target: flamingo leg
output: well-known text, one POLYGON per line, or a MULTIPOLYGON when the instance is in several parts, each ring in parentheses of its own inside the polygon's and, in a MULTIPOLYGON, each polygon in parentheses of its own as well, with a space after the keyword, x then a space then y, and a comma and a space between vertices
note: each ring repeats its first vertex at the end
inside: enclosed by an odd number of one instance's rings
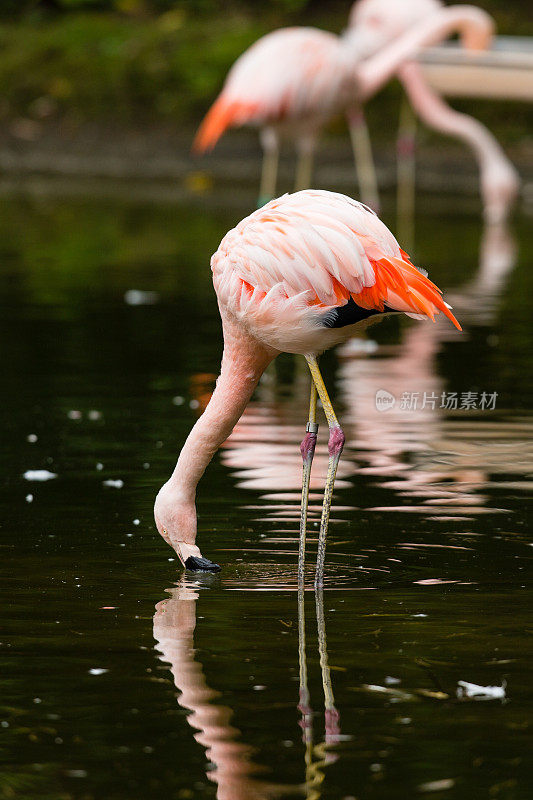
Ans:
POLYGON ((329 458, 319 535, 315 580, 315 589, 320 588, 323 582, 326 542, 333 490, 338 464, 345 440, 344 434, 336 416, 319 369, 316 357, 312 355, 306 355, 306 359, 326 416, 330 432, 328 446, 329 458))
POLYGON ((263 149, 263 158, 260 188, 258 200, 258 208, 260 208, 276 196, 277 177, 279 157, 279 143, 277 133, 271 128, 266 128, 261 131, 261 142, 263 149))
POLYGON ((306 428, 306 434, 300 446, 303 464, 301 508, 298 566, 298 585, 303 587, 304 579, 306 533, 310 477, 312 463, 317 439, 318 425, 316 422, 316 387, 312 379, 310 393, 309 418, 306 428))
POLYGON ((348 114, 348 122, 355 164, 360 197, 363 202, 377 212, 380 210, 378 184, 372 150, 370 137, 364 114, 361 108, 351 110, 348 114))
POLYGON ((298 160, 297 162, 294 191, 299 191, 307 189, 311 187, 312 176, 314 156, 314 150, 315 142, 314 137, 303 137, 298 144, 298 160))
POLYGON ((407 251, 412 250, 414 237, 414 226, 416 167, 415 151, 417 127, 417 120, 408 99, 403 96, 400 112, 400 117, 397 144, 397 222, 398 238, 402 240, 407 251))

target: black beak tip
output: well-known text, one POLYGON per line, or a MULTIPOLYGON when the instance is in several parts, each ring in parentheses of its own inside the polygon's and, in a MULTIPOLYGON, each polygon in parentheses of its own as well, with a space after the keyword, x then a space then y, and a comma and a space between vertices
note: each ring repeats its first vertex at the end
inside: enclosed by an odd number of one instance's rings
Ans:
POLYGON ((185 562, 185 568, 189 571, 220 572, 221 570, 221 566, 203 557, 189 556, 185 562))

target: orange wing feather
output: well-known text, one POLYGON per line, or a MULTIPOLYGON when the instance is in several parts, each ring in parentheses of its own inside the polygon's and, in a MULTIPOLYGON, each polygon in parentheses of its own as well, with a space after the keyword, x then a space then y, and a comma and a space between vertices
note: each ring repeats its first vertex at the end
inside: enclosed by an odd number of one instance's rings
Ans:
POLYGON ((204 118, 198 130, 193 143, 192 150, 196 153, 202 153, 213 148, 226 129, 234 125, 241 125, 253 116, 256 108, 254 104, 235 101, 228 101, 221 95, 215 102, 204 118))
MULTIPOLYGON (((455 326, 459 331, 463 329, 442 298, 442 291, 412 264, 407 254, 401 249, 402 258, 384 257, 377 259, 370 258, 376 279, 373 285, 365 288, 359 293, 351 293, 332 275, 335 294, 340 305, 344 305, 351 296, 356 303, 363 308, 384 311, 385 305, 395 309, 394 303, 389 296, 391 292, 409 307, 398 310, 421 314, 430 318, 434 321, 435 313, 442 312, 455 326)), ((309 304, 326 308, 317 296, 309 304)))
POLYGON ((402 251, 402 258, 382 258, 378 260, 370 259, 376 278, 375 284, 370 287, 365 287, 359 294, 352 294, 354 301, 359 305, 365 308, 383 311, 386 303, 390 308, 389 292, 393 293, 415 313, 424 315, 434 320, 435 312, 443 312, 459 331, 461 326, 442 298, 442 293, 440 289, 411 263, 407 255, 402 251))

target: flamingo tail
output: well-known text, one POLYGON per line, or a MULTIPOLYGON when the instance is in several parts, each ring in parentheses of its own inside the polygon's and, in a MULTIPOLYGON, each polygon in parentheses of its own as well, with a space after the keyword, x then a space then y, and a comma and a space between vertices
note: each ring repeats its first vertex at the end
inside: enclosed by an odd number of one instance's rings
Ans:
POLYGON ((458 330, 462 330, 459 323, 442 297, 442 293, 440 289, 411 263, 407 255, 402 252, 402 258, 383 258, 372 262, 376 278, 374 286, 364 288, 359 294, 351 294, 356 303, 362 307, 383 310, 386 304, 406 313, 411 313, 428 317, 434 320, 435 314, 441 312, 453 323, 458 330))
POLYGON ((202 153, 213 149, 219 139, 228 127, 237 124, 242 124, 253 110, 250 105, 236 101, 228 101, 221 95, 215 102, 204 118, 198 130, 193 143, 192 150, 195 153, 202 153))

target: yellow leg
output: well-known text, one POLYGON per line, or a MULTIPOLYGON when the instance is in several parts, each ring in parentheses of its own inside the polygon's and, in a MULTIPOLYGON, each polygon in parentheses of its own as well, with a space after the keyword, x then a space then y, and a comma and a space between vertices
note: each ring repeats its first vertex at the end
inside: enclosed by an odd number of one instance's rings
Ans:
POLYGON ((306 359, 326 416, 330 433, 328 445, 329 459, 324 495, 320 527, 315 580, 315 588, 321 587, 323 582, 326 542, 333 490, 339 460, 344 445, 345 437, 336 416, 320 372, 316 358, 312 355, 306 355, 306 359))
POLYGON ((309 419, 307 426, 306 433, 300 447, 303 463, 301 508, 299 550, 298 565, 298 580, 299 586, 303 586, 304 580, 305 558, 306 531, 308 507, 310 477, 312 464, 316 443, 318 427, 316 420, 316 387, 312 379, 310 394, 309 419))

